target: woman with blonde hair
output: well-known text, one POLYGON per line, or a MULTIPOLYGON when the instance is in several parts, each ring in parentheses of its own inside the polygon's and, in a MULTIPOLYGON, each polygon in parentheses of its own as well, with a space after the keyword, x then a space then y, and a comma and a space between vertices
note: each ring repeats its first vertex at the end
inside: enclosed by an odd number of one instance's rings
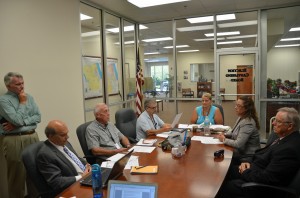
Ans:
POLYGON ((213 124, 223 124, 223 118, 220 109, 212 104, 212 97, 210 93, 204 93, 202 97, 202 106, 199 106, 195 108, 192 114, 191 121, 192 124, 201 124, 203 123, 206 116, 210 119, 210 123, 213 124))

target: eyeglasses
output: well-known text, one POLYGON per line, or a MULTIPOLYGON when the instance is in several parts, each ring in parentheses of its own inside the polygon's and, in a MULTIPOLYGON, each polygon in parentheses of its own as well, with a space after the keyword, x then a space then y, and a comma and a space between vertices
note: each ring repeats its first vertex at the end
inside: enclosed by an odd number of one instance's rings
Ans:
POLYGON ((275 118, 273 122, 276 123, 281 124, 286 123, 284 124, 288 123, 292 123, 287 121, 281 121, 276 119, 275 118))
POLYGON ((240 108, 244 107, 244 106, 239 104, 235 104, 235 107, 240 108))
POLYGON ((157 108, 157 106, 151 107, 148 106, 148 108, 152 109, 153 110, 157 108))

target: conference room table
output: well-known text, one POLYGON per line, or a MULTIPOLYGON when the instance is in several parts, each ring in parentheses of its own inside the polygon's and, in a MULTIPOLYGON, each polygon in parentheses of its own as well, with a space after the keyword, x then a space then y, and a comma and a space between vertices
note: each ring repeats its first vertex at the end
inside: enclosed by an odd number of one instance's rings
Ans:
MULTIPOLYGON (((118 178, 118 180, 135 182, 158 183, 158 198, 165 198, 170 197, 174 198, 178 197, 195 198, 211 198, 215 197, 225 177, 231 162, 233 152, 232 148, 223 144, 203 144, 199 141, 193 141, 183 156, 179 158, 173 157, 170 151, 163 151, 157 144, 165 139, 156 137, 158 140, 155 145, 157 147, 150 153, 140 153, 136 152, 132 155, 138 156, 139 164, 140 166, 149 165, 158 165, 158 174, 148 174, 134 175, 130 174, 130 170, 124 170, 123 175, 118 178), (224 149, 224 157, 218 158, 214 158, 214 152, 221 149, 224 149)), ((93 197, 92 187, 81 186, 79 182, 74 183, 56 197, 69 197, 86 198, 93 197)), ((103 190, 104 197, 107 197, 107 190, 105 187, 103 190)), ((194 132, 193 135, 203 135, 202 132, 194 132)))

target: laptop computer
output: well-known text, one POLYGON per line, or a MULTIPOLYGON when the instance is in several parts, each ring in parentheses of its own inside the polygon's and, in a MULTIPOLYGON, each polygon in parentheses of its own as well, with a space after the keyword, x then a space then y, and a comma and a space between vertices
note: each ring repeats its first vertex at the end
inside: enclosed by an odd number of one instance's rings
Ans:
MULTIPOLYGON (((108 183, 109 180, 115 179, 119 177, 122 174, 125 167, 130 157, 133 152, 133 150, 126 154, 121 158, 117 161, 115 162, 112 168, 109 168, 101 167, 102 183, 102 187, 106 187, 108 183)), ((92 174, 89 175, 80 181, 80 184, 86 186, 92 186, 92 174)))
POLYGON ((134 198, 139 198, 143 197, 150 198, 157 198, 158 185, 155 183, 148 183, 136 182, 122 181, 114 180, 110 180, 108 184, 108 193, 107 198, 123 198, 127 197, 134 198))
POLYGON ((187 129, 178 128, 175 128, 176 124, 178 124, 180 119, 182 115, 182 113, 180 113, 176 115, 171 125, 171 129, 172 127, 171 131, 179 132, 183 132, 187 129))

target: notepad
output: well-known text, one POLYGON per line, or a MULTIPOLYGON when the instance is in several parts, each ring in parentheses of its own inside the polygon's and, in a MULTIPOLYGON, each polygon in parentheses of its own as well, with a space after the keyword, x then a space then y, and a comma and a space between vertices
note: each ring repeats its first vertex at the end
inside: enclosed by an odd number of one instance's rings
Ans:
POLYGON ((130 173, 133 174, 156 174, 158 171, 158 166, 156 165, 152 165, 154 166, 147 166, 143 167, 139 166, 132 166, 130 173))

